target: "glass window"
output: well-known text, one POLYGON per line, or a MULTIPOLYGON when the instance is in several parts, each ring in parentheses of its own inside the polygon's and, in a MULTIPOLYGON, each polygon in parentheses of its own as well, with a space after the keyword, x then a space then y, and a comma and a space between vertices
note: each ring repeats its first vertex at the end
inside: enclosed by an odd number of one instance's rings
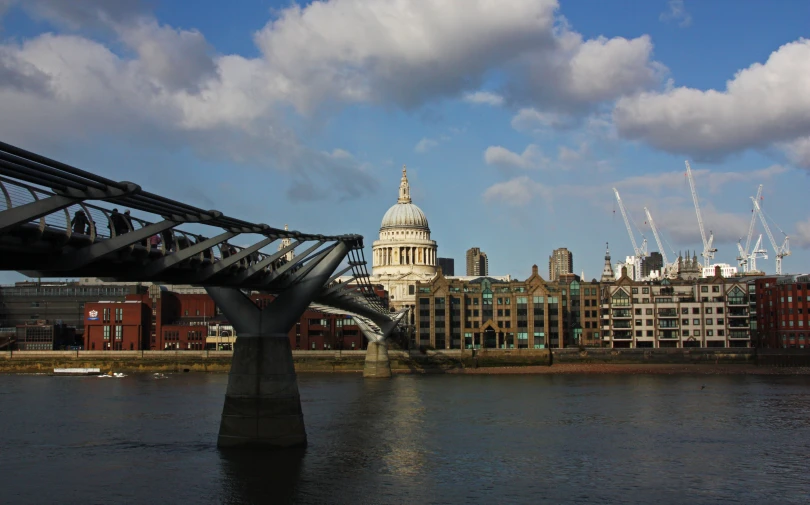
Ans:
POLYGON ((693 319, 693 325, 700 325, 700 319, 693 319))
POLYGON ((707 318, 706 321, 706 325, 712 325, 713 323, 713 319, 711 318, 707 318))

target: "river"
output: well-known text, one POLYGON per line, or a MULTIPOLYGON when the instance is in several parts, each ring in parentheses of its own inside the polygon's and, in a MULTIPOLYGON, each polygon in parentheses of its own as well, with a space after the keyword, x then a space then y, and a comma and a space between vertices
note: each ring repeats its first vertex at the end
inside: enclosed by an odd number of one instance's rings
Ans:
POLYGON ((712 503, 803 504, 810 502, 810 385, 806 376, 690 376, 642 375, 398 376, 391 380, 364 380, 356 375, 300 375, 299 382, 310 445, 306 450, 266 453, 217 451, 215 443, 227 375, 175 374, 164 380, 138 374, 119 379, 84 377, 0 376, 0 504, 175 504, 310 503, 314 504, 601 503, 708 504, 712 503))

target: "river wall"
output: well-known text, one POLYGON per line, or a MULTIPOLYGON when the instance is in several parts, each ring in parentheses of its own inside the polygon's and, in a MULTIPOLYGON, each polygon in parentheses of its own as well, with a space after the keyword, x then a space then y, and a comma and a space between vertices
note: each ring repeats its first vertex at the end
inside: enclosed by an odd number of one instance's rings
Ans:
MULTIPOLYGON (((390 350, 389 355, 392 370, 401 373, 440 373, 450 370, 474 368, 537 366, 551 366, 558 364, 739 364, 767 366, 810 366, 810 349, 781 350, 753 349, 610 349, 589 348, 585 349, 490 349, 478 350, 474 353, 468 350, 425 351, 427 352, 390 350)), ((226 351, 0 351, 0 373, 52 373, 54 368, 99 368, 103 371, 140 372, 176 372, 183 371, 228 373, 233 352, 226 351)), ((293 351, 294 366, 298 372, 362 372, 366 351, 293 351)))

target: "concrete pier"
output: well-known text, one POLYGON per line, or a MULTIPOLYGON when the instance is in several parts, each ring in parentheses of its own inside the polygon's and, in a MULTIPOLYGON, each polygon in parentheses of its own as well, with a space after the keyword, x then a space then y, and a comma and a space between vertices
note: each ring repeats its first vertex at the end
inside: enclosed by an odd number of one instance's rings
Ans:
POLYGON ((369 342, 366 353, 363 375, 364 378, 391 378, 392 374, 388 354, 388 348, 385 343, 375 342, 369 342))
POLYGON ((285 448, 306 446, 307 440, 289 339, 285 336, 238 338, 235 347, 218 437, 218 446, 222 448, 247 447, 285 448))

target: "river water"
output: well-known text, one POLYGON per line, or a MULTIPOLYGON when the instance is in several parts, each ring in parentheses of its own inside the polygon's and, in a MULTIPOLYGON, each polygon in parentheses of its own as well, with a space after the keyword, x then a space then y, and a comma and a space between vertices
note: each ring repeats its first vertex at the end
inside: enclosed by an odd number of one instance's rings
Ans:
POLYGON ((298 377, 310 444, 306 450, 277 453, 220 452, 215 443, 227 375, 175 374, 162 381, 143 374, 114 379, 0 375, 0 504, 125 504, 315 503, 333 504, 550 503, 761 504, 810 503, 810 378, 799 376, 680 376, 646 375, 397 376, 392 380, 366 380, 354 375, 303 375, 298 377))

